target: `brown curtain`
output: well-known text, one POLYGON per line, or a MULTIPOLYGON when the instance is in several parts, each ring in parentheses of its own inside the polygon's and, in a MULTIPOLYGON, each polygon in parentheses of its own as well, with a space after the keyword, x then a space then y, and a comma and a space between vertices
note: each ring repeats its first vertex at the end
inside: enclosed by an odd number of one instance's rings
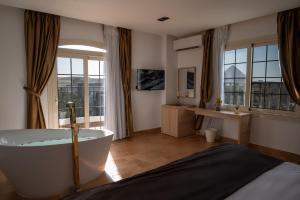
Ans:
MULTIPOLYGON (((212 29, 207 31, 206 31, 203 36, 203 58, 202 69, 201 78, 200 95, 200 99, 199 108, 205 108, 206 104, 210 101, 212 94, 212 90, 213 86, 212 83, 213 75, 212 77, 213 53, 213 40, 214 30, 212 29)), ((195 126, 196 130, 202 129, 201 128, 203 120, 203 118, 205 117, 197 115, 196 118, 195 122, 195 126)))
POLYGON ((45 121, 40 100, 40 96, 44 89, 53 70, 56 57, 58 43, 59 39, 60 27, 60 17, 58 16, 32 11, 26 10, 24 14, 25 36, 26 57, 27 71, 27 86, 23 88, 27 91, 27 128, 46 128, 45 121))
POLYGON ((131 100, 131 30, 126 29, 122 28, 118 28, 119 34, 119 58, 122 76, 122 82, 124 95, 125 109, 126 131, 127 136, 128 136, 132 135, 133 131, 132 107, 131 100))
POLYGON ((284 82, 291 97, 299 106, 300 104, 300 7, 295 9, 286 11, 278 13, 277 20, 277 29, 278 37, 279 53, 281 69, 283 77, 284 82))

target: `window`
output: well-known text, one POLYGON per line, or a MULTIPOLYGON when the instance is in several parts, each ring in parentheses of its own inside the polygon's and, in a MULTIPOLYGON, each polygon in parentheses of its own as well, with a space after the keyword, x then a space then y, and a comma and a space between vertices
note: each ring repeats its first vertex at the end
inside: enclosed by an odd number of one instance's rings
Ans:
POLYGON ((251 101, 250 103, 251 107, 255 108, 290 111, 295 111, 295 104, 290 97, 284 84, 281 72, 278 55, 278 44, 270 44, 268 45, 262 45, 253 47, 252 60, 252 66, 251 89, 251 101))
POLYGON ((96 127, 101 126, 100 122, 104 120, 104 97, 105 92, 104 83, 104 65, 103 61, 95 60, 88 60, 88 77, 89 99, 89 119, 90 127, 96 127))
POLYGON ((76 119, 78 124, 82 127, 101 127, 104 120, 104 97, 105 93, 104 86, 104 64, 102 60, 96 59, 75 58, 69 57, 57 57, 57 77, 58 109, 58 113, 59 127, 68 127, 70 123, 69 118, 68 110, 66 107, 67 102, 71 101, 75 102, 76 110, 76 119), (84 63, 88 63, 86 67, 84 63))
POLYGON ((288 93, 282 77, 279 59, 278 56, 278 45, 273 43, 268 44, 254 45, 251 47, 227 50, 224 54, 224 97, 224 104, 235 105, 241 105, 250 108, 286 111, 296 111, 296 105, 291 98, 288 93))
POLYGON ((77 123, 83 123, 84 121, 84 82, 84 74, 83 59, 58 57, 57 60, 57 76, 58 102, 58 106, 59 126, 62 127, 67 124, 69 124, 67 108, 66 107, 67 102, 71 101, 75 102, 76 107, 77 123))
POLYGON ((247 48, 242 48, 244 49, 236 49, 228 51, 225 51, 224 62, 224 103, 227 104, 232 104, 245 105, 245 97, 246 81, 247 59, 247 48))

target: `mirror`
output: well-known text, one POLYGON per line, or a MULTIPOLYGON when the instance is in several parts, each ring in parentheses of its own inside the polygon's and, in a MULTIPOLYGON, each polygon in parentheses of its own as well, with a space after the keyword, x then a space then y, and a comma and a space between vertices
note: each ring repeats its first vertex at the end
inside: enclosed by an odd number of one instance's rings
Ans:
POLYGON ((177 97, 191 98, 195 98, 195 92, 196 74, 196 67, 187 67, 185 68, 179 68, 178 71, 178 84, 177 93, 177 97))

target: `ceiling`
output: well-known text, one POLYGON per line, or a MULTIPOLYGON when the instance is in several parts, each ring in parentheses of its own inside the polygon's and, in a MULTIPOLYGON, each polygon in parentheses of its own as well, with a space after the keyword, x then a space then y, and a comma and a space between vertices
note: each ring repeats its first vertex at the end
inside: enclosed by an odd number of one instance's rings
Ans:
POLYGON ((176 36, 181 36, 190 35, 207 29, 250 19, 271 14, 300 6, 300 0, 0 0, 0 4, 50 13, 73 18, 106 24, 117 26, 148 32, 160 34, 168 34, 176 36), (163 16, 167 16, 172 19, 164 22, 159 22, 155 20, 163 16))

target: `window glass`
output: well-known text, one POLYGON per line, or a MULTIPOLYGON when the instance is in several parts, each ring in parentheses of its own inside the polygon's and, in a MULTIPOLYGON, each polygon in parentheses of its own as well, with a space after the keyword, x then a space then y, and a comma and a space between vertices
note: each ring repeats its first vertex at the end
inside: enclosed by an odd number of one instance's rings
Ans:
POLYGON ((253 48, 252 74, 251 91, 251 107, 265 109, 279 110, 290 111, 295 111, 295 104, 290 97, 287 92, 284 86, 279 63, 278 56, 278 48, 277 44, 272 44, 268 45, 257 46, 253 48))
POLYGON ((253 50, 253 61, 255 62, 262 61, 266 61, 266 59, 267 51, 266 46, 258 46, 260 47, 255 47, 253 50))
POLYGON ((243 105, 245 104, 245 93, 246 83, 247 61, 247 50, 248 49, 245 48, 241 49, 236 49, 228 51, 225 51, 224 60, 224 103, 227 104, 236 105, 234 104, 243 105))
POLYGON ((68 58, 58 57, 57 60, 57 68, 58 74, 71 74, 71 70, 70 59, 68 58))
POLYGON ((72 65, 71 70, 72 68, 72 74, 78 74, 83 75, 83 59, 72 58, 71 61, 72 59, 72 65))
POLYGON ((225 57, 224 63, 226 64, 230 64, 235 63, 235 50, 231 50, 233 51, 225 51, 225 54, 224 59, 225 57))

